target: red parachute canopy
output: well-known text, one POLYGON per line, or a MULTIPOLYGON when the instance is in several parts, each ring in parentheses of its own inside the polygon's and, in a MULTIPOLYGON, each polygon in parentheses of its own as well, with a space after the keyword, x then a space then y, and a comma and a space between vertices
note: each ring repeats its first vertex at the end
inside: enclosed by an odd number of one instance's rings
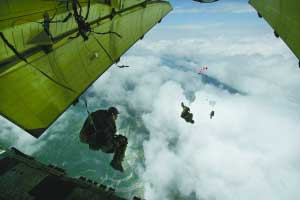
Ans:
POLYGON ((196 73, 201 74, 209 69, 207 68, 209 67, 203 66, 205 67, 201 67, 198 71, 198 72, 196 73))

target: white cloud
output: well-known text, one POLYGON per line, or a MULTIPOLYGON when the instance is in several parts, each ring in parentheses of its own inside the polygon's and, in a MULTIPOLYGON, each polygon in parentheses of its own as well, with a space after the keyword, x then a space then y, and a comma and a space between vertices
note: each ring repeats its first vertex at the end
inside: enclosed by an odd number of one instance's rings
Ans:
POLYGON ((172 191, 177 190, 185 196, 195 192, 198 199, 207 199, 212 198, 221 199, 297 199, 300 195, 296 188, 300 185, 300 176, 299 169, 295 163, 299 163, 300 144, 298 107, 285 108, 285 103, 275 106, 266 99, 261 99, 254 97, 232 95, 212 89, 207 89, 197 93, 196 101, 191 104, 191 109, 194 113, 196 124, 191 126, 180 119, 179 100, 173 96, 182 97, 182 91, 176 83, 166 83, 161 88, 155 101, 153 112, 144 116, 144 120, 150 132, 151 138, 145 145, 146 169, 144 179, 148 184, 146 188, 146 199, 170 199, 172 191), (209 119, 210 106, 200 99, 207 96, 211 96, 218 101, 216 108, 216 116, 213 120, 209 119), (176 147, 170 148, 170 144, 175 139, 176 147), (169 95, 170 91, 178 93, 175 95, 169 95), (290 183, 292 187, 285 187, 290 183), (168 106, 163 102, 169 102, 168 106))
POLYGON ((15 147, 30 155, 38 151, 44 144, 45 146, 45 142, 40 142, 38 141, 33 137, 21 129, 5 119, 0 117, 0 145, 7 148, 11 147, 15 147))
POLYGON ((108 97, 113 102, 119 102, 128 100, 133 108, 143 113, 143 121, 150 133, 150 139, 144 143, 145 159, 145 171, 141 174, 145 183, 145 199, 174 199, 173 195, 178 193, 187 199, 193 194, 199 199, 296 199, 300 197, 298 190, 300 183, 299 153, 300 139, 299 127, 300 96, 297 92, 300 86, 298 81, 300 77, 296 64, 296 60, 282 41, 274 39, 270 34, 263 36, 249 36, 242 38, 235 37, 197 38, 181 39, 173 41, 166 40, 153 42, 144 41, 139 43, 133 51, 121 62, 128 63, 133 67, 123 71, 115 68, 109 72, 110 80, 99 83, 102 87, 94 87, 101 94, 106 94, 103 84, 109 84, 115 94, 108 97), (215 85, 202 82, 202 78, 195 74, 196 69, 203 65, 210 66, 207 74, 245 93, 245 96, 232 94, 215 85), (196 123, 192 126, 179 117, 181 110, 180 101, 188 102, 185 92, 187 90, 194 91, 196 96, 195 101, 190 104, 196 123), (207 103, 206 98, 217 100, 217 105, 213 108, 207 103), (134 89, 127 91, 123 90, 129 81, 134 84, 134 89), (208 119, 211 109, 215 109, 216 115, 213 120, 208 119))

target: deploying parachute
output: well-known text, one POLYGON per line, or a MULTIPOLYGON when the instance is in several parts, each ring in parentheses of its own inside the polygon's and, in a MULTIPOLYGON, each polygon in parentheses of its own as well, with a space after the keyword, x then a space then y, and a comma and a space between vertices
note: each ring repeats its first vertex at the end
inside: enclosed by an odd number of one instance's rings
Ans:
POLYGON ((198 69, 197 73, 199 74, 203 74, 202 73, 207 71, 208 69, 208 67, 200 67, 202 68, 198 69))
POLYGON ((162 1, 132 0, 68 0, 64 1, 24 0, 7 1, 0 0, 0 114, 21 127, 37 138, 98 78, 113 64, 135 43, 167 14, 172 8, 168 2, 162 1))
MULTIPOLYGON (((209 104, 212 108, 212 110, 215 105, 216 105, 216 101, 210 100, 209 99, 209 104)), ((214 116, 215 115, 215 111, 213 109, 210 113, 210 118, 211 120, 214 116)))
POLYGON ((216 105, 216 101, 210 100, 209 101, 209 105, 213 107, 216 105))

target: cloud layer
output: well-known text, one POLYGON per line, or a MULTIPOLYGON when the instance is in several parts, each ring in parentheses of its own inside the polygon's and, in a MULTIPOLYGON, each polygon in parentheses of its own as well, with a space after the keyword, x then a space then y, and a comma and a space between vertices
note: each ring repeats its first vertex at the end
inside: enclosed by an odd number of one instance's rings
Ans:
POLYGON ((222 199, 296 199, 300 197, 298 189, 300 185, 300 136, 299 113, 300 109, 299 82, 300 75, 297 73, 296 60, 281 41, 273 39, 271 33, 264 36, 255 36, 243 38, 233 36, 229 37, 221 36, 213 39, 205 37, 152 42, 148 41, 140 42, 121 63, 132 65, 126 70, 121 70, 114 68, 106 73, 102 79, 98 81, 94 87, 94 91, 117 104, 127 101, 130 108, 140 112, 143 122, 150 134, 149 140, 144 142, 145 167, 141 174, 145 184, 145 199, 152 199, 222 199), (210 82, 195 73, 203 64, 209 67, 207 75, 245 94, 231 93, 222 85, 210 82), (196 122, 194 125, 187 124, 180 116, 181 109, 180 105, 182 101, 190 105, 196 122), (213 108, 217 113, 213 120, 209 120, 209 113, 213 108), (218 104, 214 107, 210 106, 207 99, 215 100, 218 104))
MULTIPOLYGON (((140 178, 144 183, 144 195, 146 199, 157 200, 166 199, 232 200, 299 199, 300 175, 300 92, 300 74, 297 68, 297 61, 282 41, 274 38, 270 31, 261 32, 249 29, 237 33, 237 29, 228 31, 224 24, 216 24, 218 30, 225 30, 216 34, 216 27, 205 31, 200 30, 197 36, 187 37, 186 29, 178 28, 175 34, 180 37, 155 41, 151 37, 139 43, 121 60, 121 64, 129 64, 130 68, 119 69, 115 65, 103 75, 86 94, 93 111, 104 101, 108 105, 116 105, 121 111, 119 126, 132 126, 121 120, 134 114, 137 126, 144 127, 139 130, 130 130, 135 133, 130 135, 129 143, 142 143, 145 161, 138 170, 140 178), (189 106, 194 115, 195 125, 188 124, 180 117, 182 101, 189 106), (196 73, 199 68, 208 65, 207 78, 196 73), (215 110, 216 114, 213 120, 209 119, 210 110, 215 110), (208 99, 218 102, 214 107, 208 104, 208 99)), ((15 137, 10 140, 20 146, 24 145, 39 148, 34 141, 23 136, 21 139, 15 137)), ((53 129, 62 130, 68 125, 58 122, 53 129)), ((3 131, 0 136, 2 140, 13 136, 3 131)), ((8 129, 6 123, 1 120, 2 130, 8 129)), ((131 148, 126 155, 130 157, 132 153, 131 148)), ((70 137, 79 137, 70 133, 70 137)), ((19 129, 8 132, 19 132, 19 129)), ((30 148, 27 152, 35 152, 30 148)), ((70 114, 75 115, 76 109, 70 114)), ((163 32, 170 31, 164 28, 163 32)), ((81 108, 80 115, 84 112, 81 108)))
POLYGON ((32 154, 34 153, 44 146, 45 144, 44 142, 40 142, 38 141, 30 135, 7 120, 1 117, 0 118, 0 146, 2 146, 6 148, 13 146, 19 149, 22 149, 23 152, 28 154, 32 154))

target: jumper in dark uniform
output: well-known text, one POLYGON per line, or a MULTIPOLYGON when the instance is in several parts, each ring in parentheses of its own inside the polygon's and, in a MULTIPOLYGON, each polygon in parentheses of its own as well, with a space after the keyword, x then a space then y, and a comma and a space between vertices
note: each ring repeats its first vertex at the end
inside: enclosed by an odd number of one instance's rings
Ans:
POLYGON ((191 113, 190 112, 190 108, 189 108, 183 104, 183 103, 182 101, 181 105, 183 109, 182 114, 181 112, 181 116, 184 120, 185 118, 185 121, 193 124, 194 122, 193 118, 193 114, 191 113))
POLYGON ((115 121, 119 113, 115 107, 112 107, 107 110, 98 110, 90 114, 86 120, 80 133, 80 138, 81 142, 88 144, 90 149, 95 150, 101 150, 106 153, 114 153, 114 157, 110 164, 115 170, 123 171, 122 162, 124 158, 127 145, 127 137, 120 135, 116 135, 116 126, 115 121))

